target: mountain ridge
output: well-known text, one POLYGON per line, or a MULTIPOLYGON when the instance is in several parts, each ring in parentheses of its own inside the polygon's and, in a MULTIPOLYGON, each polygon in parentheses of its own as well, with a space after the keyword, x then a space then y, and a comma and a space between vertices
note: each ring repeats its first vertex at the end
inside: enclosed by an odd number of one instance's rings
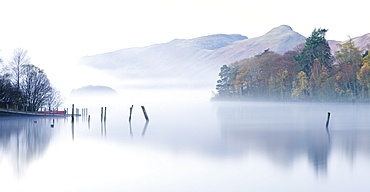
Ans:
MULTIPOLYGON (((181 82, 189 81, 189 84, 202 83, 212 86, 218 77, 219 69, 222 65, 227 65, 236 61, 251 57, 261 53, 267 49, 280 54, 293 49, 300 44, 304 43, 306 38, 287 25, 282 25, 272 29, 263 35, 252 38, 237 34, 217 34, 189 39, 175 39, 166 43, 156 44, 144 47, 128 48, 115 51, 81 58, 81 64, 105 70, 111 74, 116 76, 123 81, 129 79, 135 79, 139 80, 148 79, 148 86, 176 79, 181 79, 181 82), (166 79, 166 81, 156 81, 159 79, 166 79)), ((367 47, 370 42, 370 34, 365 34, 364 36, 352 38, 363 47, 367 47)), ((329 44, 332 48, 332 54, 338 49, 337 43, 342 43, 342 42, 330 40, 329 44)), ((172 82, 170 84, 177 84, 172 82)))

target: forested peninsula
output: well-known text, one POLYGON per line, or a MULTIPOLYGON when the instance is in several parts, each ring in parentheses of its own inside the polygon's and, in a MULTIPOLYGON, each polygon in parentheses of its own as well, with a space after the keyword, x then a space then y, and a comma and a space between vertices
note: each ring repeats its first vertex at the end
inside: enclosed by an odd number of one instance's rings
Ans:
POLYGON ((287 52, 280 54, 271 51, 267 49, 262 53, 253 57, 244 59, 221 67, 216 87, 217 93, 213 99, 265 100, 288 101, 335 101, 366 102, 370 102, 370 58, 368 50, 360 50, 351 39, 339 45, 339 50, 332 54, 328 42, 324 37, 328 29, 314 29, 312 33, 306 40, 306 42, 287 52))
POLYGON ((52 86, 44 70, 30 63, 30 57, 28 57, 28 51, 22 48, 16 48, 14 51, 10 61, 6 64, 0 57, 0 108, 4 108, 14 110, 18 110, 35 112, 43 108, 48 108, 48 110, 52 110, 61 105, 62 101, 61 93, 52 86))

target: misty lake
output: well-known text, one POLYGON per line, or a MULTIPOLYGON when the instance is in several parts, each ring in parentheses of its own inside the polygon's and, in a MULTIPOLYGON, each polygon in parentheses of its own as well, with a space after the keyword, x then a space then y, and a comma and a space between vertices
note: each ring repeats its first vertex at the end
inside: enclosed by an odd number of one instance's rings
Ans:
POLYGON ((88 101, 83 98, 68 101, 66 105, 75 104, 76 108, 88 108, 91 121, 85 116, 78 117, 73 124, 70 117, 0 117, 0 191, 168 191, 321 191, 368 191, 370 187, 368 180, 370 176, 370 105, 357 103, 326 103, 209 101, 210 93, 204 91, 176 90, 165 91, 157 90, 143 90, 120 95, 120 97, 102 101, 96 98, 88 101), (101 122, 100 107, 107 107, 107 122, 101 122), (150 120, 147 124, 140 107, 145 106, 150 120), (131 124, 128 121, 130 105, 134 105, 131 124), (329 127, 325 126, 328 112, 331 112, 329 127), (54 118, 54 127, 51 126, 54 118))

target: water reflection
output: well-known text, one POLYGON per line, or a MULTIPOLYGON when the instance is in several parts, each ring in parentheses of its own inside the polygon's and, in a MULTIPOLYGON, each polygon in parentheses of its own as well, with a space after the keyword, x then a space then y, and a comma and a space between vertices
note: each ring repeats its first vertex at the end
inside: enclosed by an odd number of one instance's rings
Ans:
POLYGON ((221 125, 222 133, 224 140, 230 145, 237 148, 242 151, 256 150, 263 153, 273 161, 282 165, 291 167, 296 159, 305 155, 317 174, 326 174, 331 153, 335 148, 344 151, 349 159, 355 158, 355 154, 359 152, 370 155, 370 138, 363 135, 370 136, 370 131, 369 127, 370 123, 368 118, 363 118, 363 114, 369 114, 369 110, 368 106, 345 104, 340 105, 289 103, 247 103, 226 102, 222 103, 218 103, 217 115, 221 125), (327 110, 333 111, 332 121, 329 126, 325 126, 327 110))
POLYGON ((107 131, 106 125, 106 121, 101 121, 101 136, 106 136, 107 135, 106 131, 107 131))
POLYGON ((145 136, 146 131, 149 123, 149 121, 146 121, 143 129, 142 136, 145 136))
POLYGON ((1 158, 8 157, 12 163, 15 170, 18 175, 24 172, 24 171, 30 163, 39 156, 41 156, 45 151, 50 142, 53 135, 53 129, 51 129, 50 125, 53 124, 51 118, 41 118, 19 117, 2 117, 0 120, 0 154, 1 158))
MULTIPOLYGON (((144 125, 143 130, 141 136, 144 137, 146 133, 149 122, 150 121, 146 121, 144 125)), ((130 136, 133 137, 134 135, 133 134, 133 130, 131 121, 129 121, 129 126, 130 136)))

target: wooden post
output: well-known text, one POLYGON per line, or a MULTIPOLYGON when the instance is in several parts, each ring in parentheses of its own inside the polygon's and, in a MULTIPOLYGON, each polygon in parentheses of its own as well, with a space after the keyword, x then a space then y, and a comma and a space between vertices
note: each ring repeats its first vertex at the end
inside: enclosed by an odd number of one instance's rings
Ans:
POLYGON ((74 104, 72 104, 72 117, 71 115, 72 119, 72 124, 74 121, 74 104))
POLYGON ((101 121, 103 121, 103 107, 101 107, 101 121))
POLYGON ((142 109, 145 117, 146 121, 149 121, 149 119, 144 106, 141 106, 142 109))
POLYGON ((130 108, 129 121, 130 123, 131 121, 131 117, 133 108, 133 104, 130 108))
POLYGON ((107 107, 105 107, 104 114, 104 123, 106 121, 106 117, 107 107))
POLYGON ((328 128, 330 117, 330 112, 328 112, 326 126, 326 128, 328 128))

